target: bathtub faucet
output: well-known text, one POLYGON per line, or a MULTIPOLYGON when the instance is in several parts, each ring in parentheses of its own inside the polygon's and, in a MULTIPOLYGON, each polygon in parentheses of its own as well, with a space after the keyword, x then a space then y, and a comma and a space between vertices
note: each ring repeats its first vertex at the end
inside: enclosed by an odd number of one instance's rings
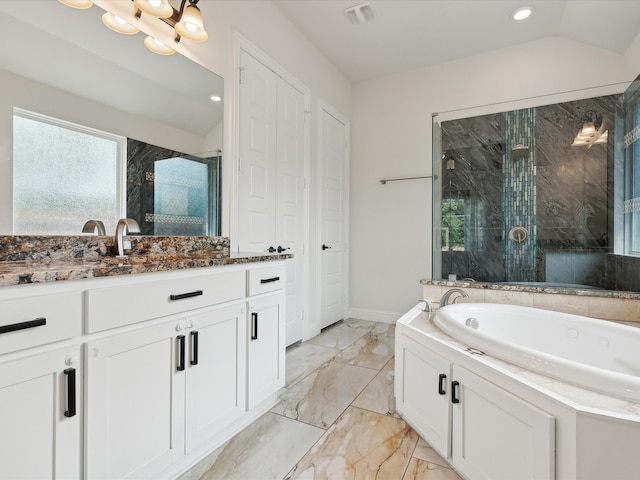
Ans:
POLYGON ((468 298, 468 294, 460 289, 455 288, 449 290, 445 292, 440 301, 440 306, 443 307, 449 304, 451 296, 455 294, 459 295, 452 300, 451 303, 456 303, 459 298, 468 298))
POLYGON ((423 303, 424 303, 424 307, 421 309, 425 312, 431 312, 433 311, 431 301, 426 299, 423 299, 419 301, 418 304, 423 303))

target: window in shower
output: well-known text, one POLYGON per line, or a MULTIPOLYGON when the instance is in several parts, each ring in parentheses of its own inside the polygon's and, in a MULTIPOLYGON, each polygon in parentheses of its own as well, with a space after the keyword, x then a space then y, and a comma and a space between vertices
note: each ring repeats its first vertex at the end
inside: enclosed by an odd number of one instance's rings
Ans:
POLYGON ((443 198, 442 203, 442 251, 465 251, 465 198, 443 198))

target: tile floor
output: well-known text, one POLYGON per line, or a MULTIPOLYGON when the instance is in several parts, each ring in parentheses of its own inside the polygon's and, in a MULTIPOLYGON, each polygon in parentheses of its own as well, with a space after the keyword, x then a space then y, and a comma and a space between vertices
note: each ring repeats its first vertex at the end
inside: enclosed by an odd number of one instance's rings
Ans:
POLYGON ((283 479, 380 480, 460 480, 459 476, 396 414, 393 392, 394 370, 394 325, 349 319, 325 330, 318 336, 287 351, 287 372, 286 385, 280 393, 278 404, 182 476, 180 480, 279 480, 283 479))

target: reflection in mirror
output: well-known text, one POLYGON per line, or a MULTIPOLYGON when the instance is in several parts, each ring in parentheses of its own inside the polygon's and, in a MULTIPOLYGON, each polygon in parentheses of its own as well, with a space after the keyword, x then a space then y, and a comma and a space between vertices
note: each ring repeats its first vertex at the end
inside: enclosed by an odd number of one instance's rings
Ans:
POLYGON ((614 201, 616 188, 621 189, 630 180, 623 175, 614 182, 616 169, 614 155, 614 138, 622 133, 616 131, 615 110, 617 94, 532 108, 441 122, 434 118, 434 136, 440 132, 441 150, 434 153, 434 172, 438 178, 434 186, 434 227, 438 230, 434 250, 434 279, 450 277, 495 283, 501 282, 575 288, 640 291, 638 257, 622 257, 623 251, 616 247, 614 218, 622 216, 623 203, 614 201))
MULTIPOLYGON (((199 227, 208 234, 219 234, 219 165, 222 148, 223 103, 210 101, 212 95, 223 98, 223 79, 179 54, 167 57, 151 53, 142 42, 142 33, 133 37, 115 34, 103 26, 101 19, 102 10, 94 6, 88 10, 74 10, 58 2, 46 0, 19 1, 5 0, 0 3, 0 39, 13 47, 0 50, 0 80, 4 88, 0 92, 0 139, 0 234, 13 234, 14 216, 13 177, 19 174, 24 181, 25 169, 16 164, 20 156, 14 159, 13 108, 36 113, 121 139, 125 158, 128 138, 178 153, 180 157, 199 160, 193 164, 207 165, 207 187, 207 220, 199 227)), ((110 213, 96 213, 66 226, 64 230, 48 230, 45 226, 38 234, 81 234, 84 220, 103 220, 109 235, 115 227, 107 216, 123 217, 127 214, 126 197, 130 194, 124 173, 104 172, 104 165, 91 166, 89 160, 96 153, 86 151, 87 179, 78 182, 94 187, 91 193, 97 193, 97 185, 107 184, 107 176, 116 177, 106 201, 75 193, 77 205, 97 204, 110 213), (113 203, 114 196, 117 204, 114 212, 106 204, 113 203)), ((72 140, 67 149, 54 160, 35 159, 47 163, 51 192, 67 189, 71 171, 66 156, 80 146, 72 140)), ((182 194, 182 211, 174 205, 172 212, 190 213, 194 210, 185 209, 184 201, 195 197, 182 194)), ((55 219, 56 228, 65 223, 63 214, 44 214, 55 219)), ((148 234, 167 231, 165 222, 162 227, 147 229, 148 234)), ((176 230, 174 225, 171 230, 175 234, 192 234, 192 229, 176 230)), ((153 219, 156 211, 142 212, 153 219)), ((145 189, 148 194, 156 194, 155 189, 145 189)), ((136 218, 142 225, 145 218, 136 218)))

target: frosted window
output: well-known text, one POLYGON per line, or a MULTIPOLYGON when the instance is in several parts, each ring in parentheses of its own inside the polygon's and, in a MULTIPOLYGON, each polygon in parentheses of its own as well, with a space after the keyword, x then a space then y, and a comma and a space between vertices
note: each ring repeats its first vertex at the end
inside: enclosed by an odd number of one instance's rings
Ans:
POLYGON ((119 145, 116 137, 111 138, 65 125, 55 125, 53 120, 41 121, 15 114, 14 119, 14 165, 13 234, 32 235, 80 235, 85 222, 90 219, 103 221, 108 232, 115 228, 119 215, 118 188, 119 145))

